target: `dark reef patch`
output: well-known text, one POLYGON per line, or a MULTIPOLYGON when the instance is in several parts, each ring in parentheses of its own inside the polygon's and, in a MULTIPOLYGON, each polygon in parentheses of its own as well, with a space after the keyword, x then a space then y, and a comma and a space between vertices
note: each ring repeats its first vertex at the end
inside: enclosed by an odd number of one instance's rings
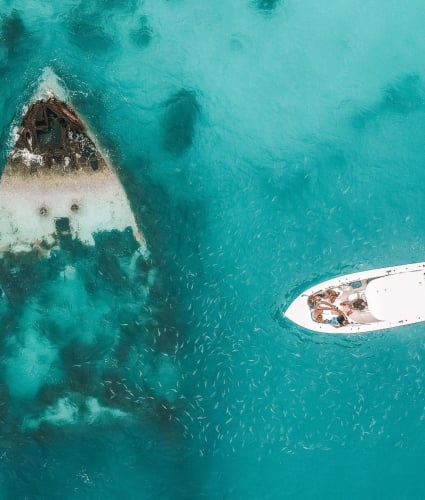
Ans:
MULTIPOLYGON (((33 55, 40 47, 40 39, 35 35, 33 30, 29 30, 24 23, 18 10, 14 9, 8 14, 0 14, 0 77, 5 81, 10 80, 14 82, 13 89, 18 79, 16 79, 16 74, 22 75, 34 71, 33 62, 33 55)), ((8 97, 6 93, 1 97, 4 102, 12 98, 16 106, 16 95, 24 95, 28 92, 28 88, 24 85, 21 90, 16 89, 12 97, 8 97)))
POLYGON ((262 11, 271 11, 275 9, 278 5, 280 2, 280 0, 255 0, 255 4, 258 9, 262 11))
POLYGON ((402 113, 407 113, 415 111, 423 107, 425 103, 425 86, 419 75, 415 74, 410 74, 408 75, 404 75, 396 80, 385 88, 383 94, 383 108, 393 112, 402 113))
POLYGON ((97 5, 99 9, 106 8, 112 9, 127 10, 133 12, 137 6, 137 0, 96 0, 97 5))
POLYGON ((100 23, 99 15, 94 12, 87 11, 80 6, 74 10, 70 17, 69 34, 71 41, 83 51, 88 51, 103 52, 111 48, 113 44, 113 39, 103 28, 100 23))
POLYGON ((117 257, 131 257, 137 249, 139 245, 134 236, 131 228, 128 228, 122 232, 117 230, 109 231, 104 231, 96 233, 93 235, 97 249, 101 249, 105 252, 111 253, 117 257))
POLYGON ((358 129, 363 129, 366 125, 372 121, 386 116, 389 114, 396 113, 402 115, 407 115, 412 113, 425 111, 425 85, 421 77, 414 73, 413 74, 401 75, 383 88, 381 93, 381 97, 376 104, 362 110, 353 116, 352 121, 353 126, 358 129))
POLYGON ((2 16, 0 31, 0 40, 5 44, 8 49, 13 49, 17 42, 24 36, 25 32, 25 28, 22 20, 17 10, 13 9, 10 15, 6 16, 2 16))
POLYGON ((151 27, 147 16, 143 15, 138 19, 138 26, 131 33, 131 39, 135 45, 141 47, 145 47, 149 45, 152 39, 153 35, 153 31, 151 27))
POLYGON ((194 92, 186 89, 182 89, 170 97, 165 103, 166 110, 163 119, 163 141, 164 149, 170 153, 179 156, 192 146, 194 138, 196 124, 200 111, 200 107, 194 92))
POLYGON ((0 281, 3 292, 11 304, 19 304, 24 302, 26 298, 30 293, 34 292, 43 275, 43 263, 38 257, 37 252, 31 252, 23 256, 10 253, 5 253, 0 261, 0 281))

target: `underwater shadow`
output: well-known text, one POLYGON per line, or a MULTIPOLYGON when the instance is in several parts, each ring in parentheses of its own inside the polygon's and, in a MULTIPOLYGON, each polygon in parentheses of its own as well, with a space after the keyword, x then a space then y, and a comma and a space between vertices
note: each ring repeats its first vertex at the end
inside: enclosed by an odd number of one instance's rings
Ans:
POLYGON ((162 122, 163 136, 163 146, 166 151, 176 156, 181 156, 193 145, 196 124, 200 113, 200 106, 194 92, 186 89, 182 89, 175 93, 164 103, 165 111, 162 122))
POLYGON ((408 115, 412 113, 425 111, 425 84, 419 74, 413 73, 414 74, 401 75, 382 89, 381 94, 381 99, 373 106, 354 115, 352 120, 354 127, 362 129, 371 121, 388 114, 408 115))
POLYGON ((271 12, 276 9, 281 2, 281 0, 255 0, 254 3, 256 8, 260 11, 265 12, 263 13, 270 12, 271 12))

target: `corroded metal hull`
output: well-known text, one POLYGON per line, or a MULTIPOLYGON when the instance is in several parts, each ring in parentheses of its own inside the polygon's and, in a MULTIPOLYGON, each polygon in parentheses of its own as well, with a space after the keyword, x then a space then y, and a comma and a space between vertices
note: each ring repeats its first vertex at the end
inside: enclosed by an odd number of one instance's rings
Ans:
POLYGON ((54 97, 35 101, 27 111, 17 132, 15 144, 3 172, 0 182, 0 252, 39 251, 44 254, 57 244, 62 236, 69 235, 89 245, 94 243, 93 234, 100 231, 122 231, 130 229, 142 248, 146 250, 144 238, 138 228, 129 201, 116 173, 90 136, 86 126, 69 105, 54 97))

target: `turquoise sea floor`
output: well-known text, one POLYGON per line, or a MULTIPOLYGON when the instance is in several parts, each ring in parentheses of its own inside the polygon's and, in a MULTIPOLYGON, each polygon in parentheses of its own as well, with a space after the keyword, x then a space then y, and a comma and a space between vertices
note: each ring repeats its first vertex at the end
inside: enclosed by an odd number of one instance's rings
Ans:
POLYGON ((425 36, 425 7, 422 1, 361 1, 226 0, 64 1, 57 4, 32 0, 0 1, 0 85, 1 157, 3 165, 9 152, 11 134, 45 67, 50 67, 68 87, 73 105, 86 119, 117 167, 149 243, 157 281, 148 301, 139 282, 129 279, 120 266, 127 257, 125 248, 102 241, 91 251, 60 252, 48 261, 1 264, 0 277, 6 292, 0 304, 1 337, 0 392, 0 499, 424 499, 423 460, 425 453, 425 325, 418 325, 352 338, 311 334, 277 318, 276 313, 306 287, 335 275, 371 268, 425 260, 425 36), (77 273, 75 280, 63 279, 71 262, 77 273))

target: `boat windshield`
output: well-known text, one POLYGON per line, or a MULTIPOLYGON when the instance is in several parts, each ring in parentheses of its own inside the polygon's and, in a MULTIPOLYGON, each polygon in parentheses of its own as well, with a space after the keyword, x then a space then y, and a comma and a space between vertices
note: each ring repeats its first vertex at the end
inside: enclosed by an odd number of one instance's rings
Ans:
POLYGON ((425 287, 423 270, 384 276, 371 281, 366 290, 366 296, 370 309, 377 318, 387 321, 393 321, 417 319, 418 315, 418 311, 422 311, 425 300, 425 287))

